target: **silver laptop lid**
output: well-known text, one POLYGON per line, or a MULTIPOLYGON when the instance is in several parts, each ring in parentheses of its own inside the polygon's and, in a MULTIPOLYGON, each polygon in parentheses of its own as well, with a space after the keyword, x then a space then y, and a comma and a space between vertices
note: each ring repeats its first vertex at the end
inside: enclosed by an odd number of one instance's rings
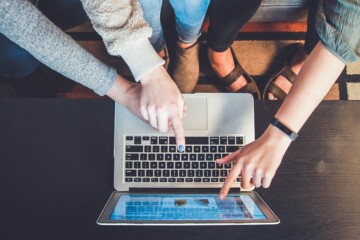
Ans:
MULTIPOLYGON (((187 105, 188 111, 187 117, 183 119, 185 131, 185 136, 219 136, 242 135, 244 140, 244 145, 254 141, 255 137, 254 120, 254 102, 253 98, 250 94, 228 93, 198 93, 194 94, 184 94, 185 101, 187 105)), ((197 183, 193 182, 189 183, 185 182, 165 182, 125 182, 125 136, 145 136, 149 135, 164 136, 173 136, 173 132, 165 133, 161 133, 153 128, 148 124, 137 117, 128 110, 119 104, 115 104, 114 152, 114 186, 117 191, 129 191, 129 188, 220 188, 223 183, 219 182, 197 183)), ((234 187, 239 187, 239 184, 234 183, 234 187)))

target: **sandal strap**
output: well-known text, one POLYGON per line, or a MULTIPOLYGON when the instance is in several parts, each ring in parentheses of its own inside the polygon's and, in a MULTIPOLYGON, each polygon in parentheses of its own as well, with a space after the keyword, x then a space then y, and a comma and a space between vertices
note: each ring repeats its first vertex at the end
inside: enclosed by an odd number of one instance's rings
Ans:
POLYGON ((292 85, 295 80, 297 76, 294 72, 290 67, 289 65, 286 65, 278 75, 283 75, 281 76, 285 77, 292 85))
POLYGON ((241 87, 238 91, 235 92, 238 93, 245 93, 256 94, 256 96, 259 100, 260 95, 259 91, 257 87, 256 83, 252 82, 250 82, 245 85, 246 86, 241 87))
POLYGON ((226 87, 230 86, 230 85, 238 79, 244 72, 244 71, 240 65, 236 65, 234 69, 227 75, 224 77, 220 79, 221 83, 226 87))
POLYGON ((284 100, 287 94, 279 87, 272 81, 268 83, 267 91, 272 93, 278 100, 284 100))

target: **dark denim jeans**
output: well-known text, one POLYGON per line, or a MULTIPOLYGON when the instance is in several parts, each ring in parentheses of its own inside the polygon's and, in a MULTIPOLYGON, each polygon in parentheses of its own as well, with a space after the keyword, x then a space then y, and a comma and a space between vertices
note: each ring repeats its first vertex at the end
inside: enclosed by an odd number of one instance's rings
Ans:
MULTIPOLYGON (((0 33, 0 75, 6 77, 15 78, 27 76, 35 70, 41 63, 29 53, 0 33)), ((88 21, 88 18, 81 4, 80 0, 40 0, 37 7, 52 21, 59 27, 62 29, 67 29, 88 21)))

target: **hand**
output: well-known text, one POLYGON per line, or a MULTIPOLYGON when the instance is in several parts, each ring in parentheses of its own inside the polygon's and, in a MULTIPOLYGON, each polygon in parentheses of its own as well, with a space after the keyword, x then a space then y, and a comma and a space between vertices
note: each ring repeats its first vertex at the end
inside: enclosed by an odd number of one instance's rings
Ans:
POLYGON ((130 82, 126 79, 119 75, 117 75, 117 76, 114 83, 112 87, 108 92, 107 95, 115 101, 124 106, 134 113, 135 115, 144 120, 141 114, 140 109, 141 84, 137 83, 132 83, 130 82))
POLYGON ((265 188, 269 187, 277 169, 278 168, 287 149, 291 142, 290 138, 278 129, 270 125, 268 128, 260 138, 222 159, 218 159, 216 162, 220 164, 224 164, 232 162, 236 162, 226 179, 220 192, 220 198, 224 200, 232 184, 240 174, 242 178, 241 183, 242 187, 247 189, 254 186, 257 187, 263 186, 265 188))
POLYGON ((177 146, 184 148, 185 144, 184 130, 181 119, 186 111, 186 107, 182 96, 176 85, 162 66, 155 68, 152 72, 147 74, 140 80, 142 87, 140 102, 140 111, 143 118, 149 121, 150 125, 162 132, 167 132, 170 124, 175 134, 177 146))

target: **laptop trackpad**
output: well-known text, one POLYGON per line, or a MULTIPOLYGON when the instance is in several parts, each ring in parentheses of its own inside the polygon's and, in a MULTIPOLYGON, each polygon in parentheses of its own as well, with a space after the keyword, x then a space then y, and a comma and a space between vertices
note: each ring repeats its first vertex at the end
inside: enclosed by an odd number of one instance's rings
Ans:
POLYGON ((187 130, 207 130, 208 128, 208 124, 207 103, 207 99, 205 98, 187 98, 185 100, 187 107, 187 116, 183 118, 184 129, 187 130))

